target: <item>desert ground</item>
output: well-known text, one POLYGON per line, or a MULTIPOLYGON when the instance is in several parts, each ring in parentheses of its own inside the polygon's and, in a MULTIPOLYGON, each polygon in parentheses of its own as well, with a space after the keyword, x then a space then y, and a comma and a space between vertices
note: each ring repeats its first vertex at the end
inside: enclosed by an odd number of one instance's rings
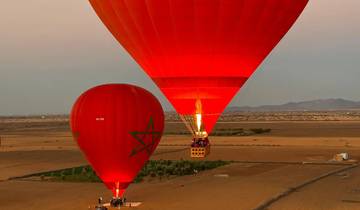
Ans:
MULTIPOLYGON (((356 113, 353 118, 347 113, 295 113, 249 114, 233 114, 221 118, 216 128, 242 128, 246 129, 257 128, 271 129, 271 132, 246 136, 211 136, 212 149, 206 160, 231 160, 236 162, 228 165, 194 175, 165 179, 151 179, 130 186, 126 194, 127 200, 143 202, 138 210, 177 210, 192 209, 203 210, 220 209, 237 210, 260 209, 278 210, 301 209, 305 210, 320 209, 328 210, 347 209, 360 209, 360 169, 356 163, 360 158, 360 122, 356 113), (336 162, 331 160, 335 153, 348 152, 353 161, 336 162)), ((21 177, 31 174, 84 165, 87 163, 71 137, 66 116, 36 116, 32 117, 0 117, 0 209, 23 210, 87 209, 96 203, 98 197, 110 198, 111 194, 101 183, 80 183, 50 182, 22 179, 21 177)), ((166 132, 152 158, 176 160, 181 159, 189 159, 189 135, 177 135, 173 132, 185 129, 177 119, 167 117, 166 132)))

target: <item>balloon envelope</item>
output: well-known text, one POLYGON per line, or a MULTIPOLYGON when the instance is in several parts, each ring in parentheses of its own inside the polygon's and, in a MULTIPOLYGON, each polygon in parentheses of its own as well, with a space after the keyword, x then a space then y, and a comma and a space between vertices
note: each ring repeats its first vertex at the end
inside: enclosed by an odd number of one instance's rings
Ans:
POLYGON ((96 87, 87 91, 80 96, 74 105, 71 114, 71 128, 76 141, 97 174, 110 190, 112 190, 116 197, 122 196, 124 191, 136 176, 155 149, 158 144, 162 134, 164 126, 164 116, 162 108, 157 99, 149 92, 141 88, 129 85, 119 84, 111 84, 96 87))
POLYGON ((194 115, 196 101, 201 101, 203 109, 203 119, 207 132, 211 131, 217 119, 232 98, 292 26, 307 4, 308 0, 89 0, 100 18, 114 36, 153 80, 172 104, 180 115, 194 115))

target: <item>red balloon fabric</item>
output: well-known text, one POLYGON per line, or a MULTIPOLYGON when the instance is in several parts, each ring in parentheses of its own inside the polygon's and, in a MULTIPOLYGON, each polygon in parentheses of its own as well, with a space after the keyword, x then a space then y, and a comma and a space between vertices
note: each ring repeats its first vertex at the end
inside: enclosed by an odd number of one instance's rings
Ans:
POLYGON ((97 174, 110 190, 112 190, 115 197, 121 197, 127 187, 131 183, 155 149, 159 142, 163 132, 164 126, 164 114, 161 106, 157 99, 150 93, 144 89, 135 86, 123 84, 110 84, 96 87, 89 90, 82 94, 77 100, 73 107, 71 114, 71 127, 74 138, 97 174))
POLYGON ((210 132, 219 116, 237 92, 292 26, 307 4, 309 0, 89 0, 98 15, 114 36, 153 80, 180 114, 185 115, 191 115, 195 113, 195 103, 200 99, 203 109, 203 119, 206 130, 210 132))

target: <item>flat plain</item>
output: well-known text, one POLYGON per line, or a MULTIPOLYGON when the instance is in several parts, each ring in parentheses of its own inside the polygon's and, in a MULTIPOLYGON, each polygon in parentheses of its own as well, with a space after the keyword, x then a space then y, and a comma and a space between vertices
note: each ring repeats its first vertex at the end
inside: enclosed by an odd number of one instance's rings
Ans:
MULTIPOLYGON (((141 201, 142 205, 137 209, 159 210, 208 209, 277 209, 327 209, 360 209, 360 172, 356 160, 360 160, 360 123, 357 112, 353 117, 347 112, 337 112, 315 113, 301 112, 299 113, 277 113, 265 114, 261 113, 229 114, 222 117, 215 129, 252 129, 256 128, 271 129, 270 133, 233 136, 211 136, 212 149, 206 160, 233 160, 233 164, 192 175, 167 179, 149 179, 143 182, 131 185, 126 193, 127 200, 141 201), (354 161, 338 162, 331 161, 334 154, 347 151, 354 161)), ((72 139, 66 116, 33 116, 31 117, 0 117, 0 135, 1 139, 0 156, 0 209, 45 209, 86 209, 95 204, 98 197, 110 198, 111 194, 101 183, 75 183, 32 181, 15 178, 36 173, 73 167, 88 164, 72 139)), ((191 139, 190 135, 180 135, 185 129, 181 122, 168 116, 166 126, 166 132, 152 158, 173 160, 190 159, 188 146, 191 139)))

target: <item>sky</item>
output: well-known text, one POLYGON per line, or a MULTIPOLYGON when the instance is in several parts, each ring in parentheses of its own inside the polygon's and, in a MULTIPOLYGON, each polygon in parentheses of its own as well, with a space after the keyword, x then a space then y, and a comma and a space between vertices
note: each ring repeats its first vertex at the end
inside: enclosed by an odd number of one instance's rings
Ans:
MULTIPOLYGON (((52 1, 46 0, 29 0, 25 1, 3 1, 0 8, 0 115, 55 114, 68 114, 72 105, 81 93, 94 86, 107 83, 130 83, 146 88, 158 97, 167 111, 172 107, 159 90, 105 28, 87 1, 71 0, 52 1)), ((286 102, 328 98, 341 98, 360 101, 360 29, 359 0, 310 0, 309 4, 294 26, 258 69, 232 101, 230 106, 281 104, 286 102)))

